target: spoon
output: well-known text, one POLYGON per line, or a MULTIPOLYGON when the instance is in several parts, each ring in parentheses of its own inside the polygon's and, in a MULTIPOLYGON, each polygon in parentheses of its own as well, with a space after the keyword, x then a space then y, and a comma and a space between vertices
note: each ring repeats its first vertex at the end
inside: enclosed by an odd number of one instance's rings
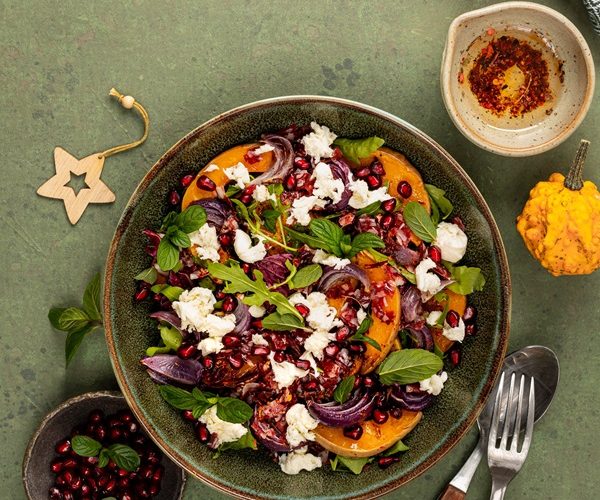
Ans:
MULTIPOLYGON (((534 377, 536 381, 535 402, 535 423, 539 420, 546 412, 552 400, 558 384, 560 371, 558 359, 552 350, 543 346, 528 346, 510 354, 505 358, 503 368, 506 378, 514 373, 518 375, 523 374, 534 377)), ((479 442, 468 459, 437 500, 460 500, 464 499, 473 476, 481 460, 486 453, 488 437, 497 389, 497 384, 490 394, 487 402, 477 421, 480 432, 479 442)))

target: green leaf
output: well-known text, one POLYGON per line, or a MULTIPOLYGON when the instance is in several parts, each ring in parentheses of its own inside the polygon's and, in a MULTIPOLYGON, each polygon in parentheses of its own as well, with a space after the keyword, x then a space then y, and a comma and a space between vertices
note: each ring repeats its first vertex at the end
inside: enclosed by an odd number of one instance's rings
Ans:
POLYGON ((63 329, 60 324, 60 318, 67 308, 51 308, 48 313, 48 318, 51 324, 55 329, 63 331, 69 331, 63 329))
POLYGON ((81 456, 88 457, 93 457, 97 456, 102 448, 102 444, 96 440, 84 435, 77 435, 72 438, 71 443, 72 448, 74 452, 81 456))
POLYGON ((181 346, 182 340, 182 335, 179 330, 172 326, 168 325, 160 325, 159 328, 160 334, 165 346, 172 350, 177 350, 181 346))
POLYGON ((367 157, 372 154, 383 145, 385 141, 377 136, 359 139, 337 138, 334 142, 335 145, 339 147, 345 157, 354 163, 359 163, 359 159, 367 157))
POLYGON ((242 191, 236 184, 230 184, 227 188, 225 192, 225 195, 230 198, 231 198, 236 195, 242 191))
POLYGON ((278 331, 287 331, 299 329, 306 329, 303 321, 296 316, 289 314, 280 315, 277 311, 263 318, 262 323, 263 328, 267 330, 278 331))
POLYGON ((184 290, 184 289, 180 287, 163 284, 158 284, 151 287, 151 291, 155 293, 159 293, 163 295, 171 301, 176 301, 184 290))
POLYGON ((140 457, 137 452, 127 445, 121 444, 111 444, 107 449, 110 457, 119 468, 132 472, 136 470, 140 465, 140 457))
POLYGON ((355 380, 355 376, 352 375, 343 379, 336 388, 333 395, 335 400, 336 401, 341 404, 345 403, 351 394, 354 387, 355 380))
POLYGON ((161 385, 159 388, 159 393, 165 401, 175 408, 182 410, 192 410, 198 402, 192 395, 191 393, 183 389, 169 385, 161 385))
POLYGON ((464 295, 467 295, 476 291, 482 290, 486 282, 480 268, 463 266, 451 267, 452 276, 455 282, 450 284, 447 288, 456 293, 464 295))
POLYGON ((385 244, 381 238, 374 234, 369 232, 364 232, 356 235, 352 241, 351 250, 345 254, 350 258, 353 257, 361 251, 370 249, 381 248, 385 248, 385 244))
POLYGON ((144 270, 137 275, 136 275, 134 279, 139 281, 143 281, 151 285, 155 283, 158 276, 158 273, 154 266, 153 266, 144 270))
POLYGON ((381 209, 381 201, 377 201, 370 204, 363 208, 356 211, 355 216, 366 215, 374 215, 378 213, 381 209))
POLYGON ((319 249, 317 248, 322 248, 323 242, 319 239, 312 236, 308 234, 297 231, 291 229, 286 226, 283 227, 285 231, 292 239, 305 244, 312 248, 319 249))
POLYGON ((366 334, 370 328, 373 322, 372 317, 370 316, 366 316, 362 321, 358 328, 356 332, 356 334, 366 334))
POLYGON ((396 454, 400 452, 404 452, 409 450, 409 447, 404 444, 401 440, 399 440, 391 447, 386 450, 382 454, 382 456, 391 456, 396 454))
POLYGON ((179 229, 175 229, 169 237, 170 242, 174 245, 181 248, 187 248, 191 246, 191 241, 188 235, 184 232, 179 229))
POLYGON ((199 419, 206 411, 207 410, 215 404, 208 401, 201 401, 203 402, 198 402, 192 409, 192 414, 195 419, 199 419))
POLYGON ((336 471, 339 470, 341 471, 348 470, 357 475, 361 473, 364 467, 371 461, 371 457, 355 458, 345 457, 338 455, 331 462, 332 470, 336 471), (341 464, 344 468, 342 469, 339 467, 341 464))
POLYGON ((99 458, 97 465, 98 467, 103 468, 107 466, 109 462, 110 458, 110 456, 109 451, 105 448, 103 448, 100 452, 98 459, 99 458))
POLYGON ((177 226, 179 230, 186 234, 186 235, 197 230, 206 223, 207 217, 206 212, 203 207, 196 205, 191 205, 176 216, 173 222, 173 224, 177 226))
POLYGON ((239 216, 247 222, 251 221, 248 209, 240 200, 236 199, 232 199, 231 201, 235 206, 237 212, 239 216))
POLYGON ((167 237, 163 237, 160 242, 158 247, 157 254, 157 262, 159 266, 163 271, 167 271, 171 270, 175 268, 179 261, 179 252, 178 248, 171 243, 167 237))
POLYGON ((165 231, 171 226, 175 223, 174 222, 178 215, 178 213, 174 211, 170 211, 164 218, 160 229, 161 231, 165 231))
POLYGON ((428 194, 432 203, 432 206, 435 205, 439 211, 442 219, 446 219, 453 211, 453 204, 445 196, 445 191, 433 185, 429 184, 425 184, 425 187, 428 194))
POLYGON ((249 430, 246 434, 236 441, 232 442, 224 443, 219 447, 219 451, 233 450, 250 449, 257 450, 257 444, 255 439, 249 430))
POLYGON ((100 321, 102 320, 102 316, 100 310, 101 274, 97 273, 88 284, 84 292, 83 301, 83 309, 89 318, 93 320, 100 321))
POLYGON ((421 204, 411 201, 404 206, 403 216, 406 223, 414 234, 422 240, 426 242, 431 242, 435 240, 437 234, 437 230, 425 208, 421 204))
POLYGON ((291 284, 291 289, 297 289, 306 287, 314 283, 320 279, 323 273, 322 267, 318 264, 311 264, 306 266, 299 269, 296 273, 292 279, 291 284))
POLYGON ((69 307, 61 314, 58 321, 59 330, 66 331, 74 330, 82 328, 90 322, 90 319, 86 312, 76 307, 69 307))
POLYGON ((281 212, 277 210, 269 210, 271 209, 263 211, 262 216, 264 221, 264 225, 270 232, 274 233, 276 230, 276 224, 278 219, 281 215, 281 212))
POLYGON ((361 323, 358 328, 356 332, 347 340, 352 341, 361 341, 366 343, 372 346, 377 350, 381 351, 381 347, 379 343, 374 339, 366 335, 366 334, 371 326, 373 321, 371 316, 367 316, 361 323))
POLYGON ((241 400, 235 398, 225 397, 219 399, 217 403, 217 416, 223 420, 232 423, 246 423, 253 415, 253 410, 248 404, 241 400))
POLYGON ((160 354, 166 354, 171 352, 171 348, 164 346, 151 346, 146 349, 146 355, 151 357, 160 354))
POLYGON ((309 225, 309 229, 312 235, 321 242, 321 246, 319 247, 339 257, 343 257, 340 246, 340 243, 344 235, 342 228, 328 220, 323 218, 318 219, 312 219, 309 225))
POLYGON ((79 348, 84 337, 96 327, 89 323, 88 323, 79 329, 75 329, 68 332, 65 342, 65 351, 66 365, 68 366, 79 348))
POLYGON ((422 349, 402 349, 402 350, 391 352, 379 366, 377 370, 381 383, 385 385, 389 385, 396 383, 403 385, 414 383, 427 379, 442 369, 443 363, 441 359, 433 353, 422 349))

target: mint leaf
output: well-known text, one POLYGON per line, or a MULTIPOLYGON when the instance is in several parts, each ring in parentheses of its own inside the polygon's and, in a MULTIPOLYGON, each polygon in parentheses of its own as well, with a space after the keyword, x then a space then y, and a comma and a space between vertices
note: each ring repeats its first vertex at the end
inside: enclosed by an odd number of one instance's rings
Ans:
POLYGON ((218 399, 217 406, 217 416, 223 420, 232 423, 246 423, 253 415, 253 410, 248 404, 241 400, 234 398, 224 397, 218 399))
POLYGON ((80 329, 89 323, 90 319, 85 311, 76 307, 69 307, 63 311, 58 320, 59 330, 66 331, 80 329))
POLYGON ((165 216, 161 225, 160 230, 166 232, 170 226, 171 226, 175 223, 174 222, 178 215, 178 213, 174 211, 171 211, 165 216))
POLYGON ((190 205, 183 211, 174 218, 173 223, 178 229, 187 235, 188 234, 198 230, 202 226, 206 223, 207 217, 205 209, 198 205, 190 205))
POLYGON ((192 410, 197 405, 198 401, 193 397, 191 393, 183 389, 169 385, 161 385, 159 388, 159 393, 166 402, 175 408, 182 410, 192 410))
POLYGON ((381 248, 385 248, 385 244, 381 238, 374 234, 369 232, 364 232, 356 235, 352 241, 351 248, 348 252, 345 252, 347 257, 352 258, 361 251, 370 249, 381 248))
POLYGON ((225 195, 230 198, 231 198, 236 195, 242 191, 235 183, 231 183, 227 188, 225 192, 225 195))
POLYGON ((158 247, 157 252, 157 262, 160 268, 164 271, 168 271, 174 269, 179 262, 179 249, 172 244, 165 235, 161 240, 158 247))
POLYGON ((72 438, 71 443, 72 448, 74 452, 81 456, 88 457, 93 457, 97 456, 102 448, 102 444, 96 440, 84 435, 77 435, 72 438))
POLYGON ((181 248, 187 248, 191 246, 191 241, 189 237, 186 233, 179 229, 175 229, 169 237, 170 242, 175 246, 181 248))
POLYGON ((55 329, 63 331, 69 331, 63 329, 60 324, 60 318, 67 308, 51 308, 48 313, 48 318, 51 324, 55 329))
POLYGON ((312 219, 309 225, 309 229, 312 235, 320 241, 321 246, 319 247, 339 257, 343 257, 340 244, 344 235, 343 230, 337 225, 326 219, 322 218, 320 219, 312 219))
POLYGON ((452 277, 456 282, 450 284, 447 288, 456 293, 466 295, 473 293, 473 292, 482 290, 486 282, 480 268, 463 266, 451 267, 452 277))
POLYGON ((100 452, 98 459, 99 458, 97 465, 98 467, 103 468, 107 466, 109 462, 110 458, 110 456, 109 451, 105 448, 103 448, 100 452))
POLYGON ((335 145, 339 147, 345 157, 353 163, 359 163, 359 159, 368 157, 383 145, 385 141, 377 136, 359 139, 337 138, 334 142, 335 145))
POLYGON ((289 314, 280 315, 277 311, 263 318, 262 323, 263 328, 267 330, 278 331, 287 331, 299 329, 306 329, 303 321, 296 316, 289 314))
POLYGON ((65 342, 65 351, 66 365, 68 366, 78 349, 84 337, 96 327, 89 323, 87 323, 79 329, 70 330, 67 335, 65 342))
POLYGON ((134 279, 139 281, 143 281, 151 285, 155 283, 158 276, 157 270, 153 266, 144 270, 134 277, 134 279))
POLYGON ((163 284, 158 284, 151 287, 151 291, 155 293, 159 293, 163 295, 171 301, 176 301, 184 290, 180 287, 163 284))
POLYGON ((236 441, 232 442, 224 443, 219 447, 219 452, 230 450, 252 449, 255 450, 257 449, 257 444, 255 439, 249 430, 246 434, 236 441))
POLYGON ((404 206, 403 213, 404 220, 414 234, 422 240, 430 243, 434 241, 437 235, 437 230, 425 208, 417 202, 413 202, 411 201, 404 206))
POLYGON ((323 245, 328 246, 319 239, 313 236, 293 230, 284 225, 284 229, 288 235, 297 241, 305 244, 312 248, 319 249, 319 248, 324 249, 323 245))
POLYGON ((301 268, 297 271, 292 279, 290 288, 295 289, 304 288, 314 283, 320 279, 323 273, 321 266, 317 264, 311 264, 301 268))
POLYGON ((192 409, 192 414, 195 419, 199 419, 206 411, 207 410, 215 404, 207 401, 202 401, 204 402, 198 402, 192 409))
POLYGON ((336 388, 333 395, 334 396, 334 400, 341 404, 347 401, 354 387, 355 380, 355 376, 352 375, 343 379, 336 388))
POLYGON ((251 220, 248 209, 245 204, 243 204, 240 200, 236 199, 232 199, 231 201, 235 206, 237 212, 239 216, 247 222, 250 222, 251 220))
POLYGON ((134 472, 140 465, 140 458, 137 452, 127 445, 121 444, 113 444, 107 447, 108 453, 111 458, 119 468, 124 469, 130 472, 134 472))
POLYGON ((404 452, 409 450, 409 447, 404 444, 401 440, 399 440, 391 447, 386 450, 382 454, 382 456, 389 456, 394 455, 400 452, 404 452))
POLYGON ((370 316, 366 316, 362 321, 359 326, 356 332, 356 334, 366 334, 370 328, 373 322, 372 317, 370 316))
POLYGON ((367 316, 361 323, 358 329, 348 340, 352 342, 353 341, 361 341, 366 343, 370 345, 380 352, 382 350, 380 344, 376 340, 372 338, 367 336, 366 334, 371 326, 373 321, 371 316, 367 316))
POLYGON ((404 349, 390 353, 379 366, 377 370, 381 383, 385 385, 389 385, 396 383, 403 385, 419 382, 432 376, 443 368, 443 361, 433 353, 422 349, 404 349))
POLYGON ((356 211, 355 216, 366 215, 374 215, 378 213, 381 209, 381 201, 377 201, 370 204, 363 208, 356 211))
POLYGON ((264 226, 272 233, 276 232, 276 227, 277 221, 281 215, 281 212, 277 210, 273 210, 269 209, 262 212, 262 217, 264 222, 264 226))
POLYGON ((90 319, 98 321, 102 320, 100 309, 101 276, 98 272, 88 284, 84 292, 83 301, 83 309, 90 319))
MULTIPOLYGON (((425 184, 426 190, 432 203, 432 207, 435 206, 441 216, 441 219, 446 219, 450 215, 453 210, 453 204, 445 196, 445 191, 433 185, 429 184, 425 184)), ((439 216, 438 221, 439 223, 439 216)))

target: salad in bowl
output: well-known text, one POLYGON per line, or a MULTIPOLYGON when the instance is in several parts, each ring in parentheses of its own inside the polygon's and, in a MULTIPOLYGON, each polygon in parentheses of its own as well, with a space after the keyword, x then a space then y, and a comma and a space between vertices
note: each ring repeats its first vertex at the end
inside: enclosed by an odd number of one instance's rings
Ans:
POLYGON ((136 300, 151 303, 150 317, 156 320, 156 344, 148 347, 141 363, 164 400, 179 411, 199 440, 219 454, 243 449, 266 450, 288 475, 329 465, 334 470, 348 470, 358 475, 370 463, 385 468, 400 460, 401 453, 408 449, 401 440, 427 416, 422 413, 435 402, 461 362, 461 345, 476 333, 476 311, 467 296, 484 288, 485 280, 479 268, 460 264, 468 244, 467 229, 441 187, 425 184, 416 168, 401 153, 386 147, 381 137, 351 139, 338 137, 328 127, 314 122, 263 135, 256 143, 240 145, 222 152, 198 172, 185 175, 166 201, 172 208, 159 226, 146 228, 148 265, 137 277, 136 300))

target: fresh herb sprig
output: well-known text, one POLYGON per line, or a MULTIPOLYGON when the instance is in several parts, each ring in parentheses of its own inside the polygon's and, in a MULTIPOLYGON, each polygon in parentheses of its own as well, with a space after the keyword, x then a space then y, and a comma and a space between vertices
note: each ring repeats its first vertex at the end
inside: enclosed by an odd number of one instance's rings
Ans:
POLYGON ((130 472, 137 470, 140 465, 140 456, 135 450, 126 445, 116 443, 103 448, 102 444, 94 439, 84 435, 77 435, 72 438, 71 445, 74 452, 81 456, 88 457, 98 457, 98 461, 97 466, 101 468, 105 467, 112 459, 118 467, 130 472))
POLYGON ((330 462, 331 469, 334 471, 345 472, 351 472, 356 475, 359 475, 367 464, 373 461, 373 457, 356 457, 358 458, 339 456, 341 455, 336 455, 330 462))
POLYGON ((146 356, 154 356, 158 354, 163 354, 175 351, 180 347, 183 340, 182 333, 173 326, 165 325, 159 325, 159 330, 163 346, 158 346, 148 347, 146 350, 146 356))
POLYGON ((453 211, 453 204, 445 196, 445 191, 431 184, 425 184, 425 188, 429 196, 432 212, 431 217, 434 224, 437 225, 441 220, 445 220, 453 211))
POLYGON ((339 383, 334 392, 333 396, 335 401, 341 404, 345 403, 348 399, 353 390, 355 382, 355 377, 356 376, 352 375, 345 378, 339 383))
POLYGON ((373 321, 371 316, 367 316, 361 323, 358 328, 356 332, 347 340, 352 341, 361 341, 366 343, 370 345, 380 352, 382 350, 380 344, 374 339, 366 335, 371 326, 373 321))
POLYGON ((428 378, 435 374, 443 368, 443 362, 438 356, 431 352, 421 349, 403 349, 389 354, 379 366, 377 370, 381 384, 388 385, 395 383, 403 385, 419 382, 428 378))
POLYGON ((433 242, 437 236, 437 228, 426 209, 419 203, 411 201, 404 206, 403 213, 404 220, 414 234, 422 240, 429 243, 433 242))
POLYGON ((86 287, 83 297, 83 302, 82 307, 76 307, 60 308, 54 307, 49 310, 48 318, 52 326, 56 329, 67 333, 65 341, 65 351, 66 365, 68 366, 81 344, 86 335, 95 329, 103 326, 103 323, 100 304, 101 281, 101 276, 98 272, 93 278, 86 287))
POLYGON ((157 262, 160 268, 164 271, 175 269, 179 262, 179 253, 181 249, 191 247, 191 242, 188 235, 197 230, 206 223, 207 218, 205 210, 201 206, 195 205, 191 205, 183 211, 179 213, 171 212, 164 218, 160 229, 164 234, 159 244, 157 251, 157 262))

